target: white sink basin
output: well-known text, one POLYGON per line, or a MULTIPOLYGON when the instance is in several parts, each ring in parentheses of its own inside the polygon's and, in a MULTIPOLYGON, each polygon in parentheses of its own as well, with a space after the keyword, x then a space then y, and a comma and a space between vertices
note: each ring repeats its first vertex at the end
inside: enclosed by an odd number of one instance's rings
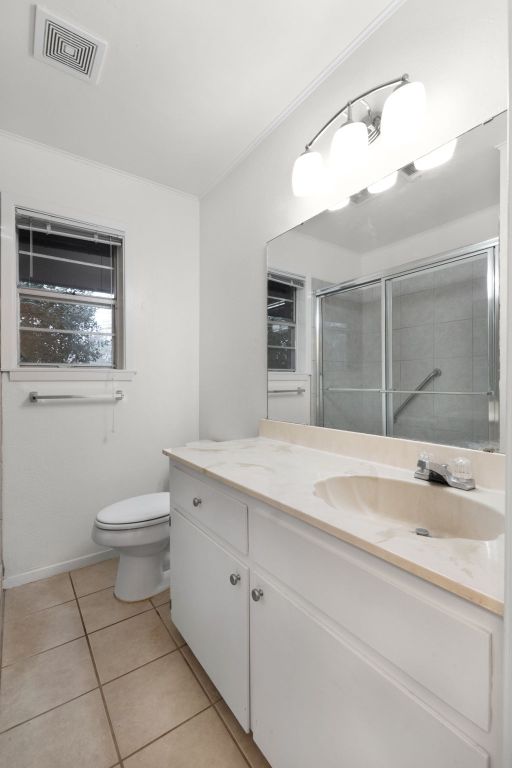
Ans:
POLYGON ((354 475, 330 477, 315 484, 315 494, 332 507, 342 510, 356 512, 376 518, 402 524, 415 533, 417 528, 426 529, 429 535, 436 538, 459 538, 486 541, 494 540, 504 532, 504 516, 496 509, 472 496, 473 491, 459 491, 440 485, 434 485, 419 481, 410 481, 376 476, 354 475))

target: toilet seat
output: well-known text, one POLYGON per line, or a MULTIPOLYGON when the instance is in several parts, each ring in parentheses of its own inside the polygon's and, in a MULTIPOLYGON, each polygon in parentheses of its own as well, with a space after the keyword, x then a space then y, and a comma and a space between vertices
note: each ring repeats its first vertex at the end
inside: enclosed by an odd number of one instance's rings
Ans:
POLYGON ((162 492, 143 495, 126 499, 103 508, 96 516, 95 524, 98 529, 117 531, 144 528, 168 522, 170 507, 170 496, 168 492, 162 492))

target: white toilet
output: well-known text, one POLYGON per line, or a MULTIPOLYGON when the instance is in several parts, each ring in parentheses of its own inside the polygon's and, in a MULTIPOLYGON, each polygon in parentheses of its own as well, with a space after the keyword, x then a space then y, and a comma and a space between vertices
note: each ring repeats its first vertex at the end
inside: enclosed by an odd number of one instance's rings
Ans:
POLYGON ((148 598, 169 587, 169 534, 170 494, 165 492, 142 495, 126 499, 106 507, 97 514, 92 531, 92 538, 97 544, 117 550, 120 557, 114 591, 115 596, 123 601, 131 602, 148 598))

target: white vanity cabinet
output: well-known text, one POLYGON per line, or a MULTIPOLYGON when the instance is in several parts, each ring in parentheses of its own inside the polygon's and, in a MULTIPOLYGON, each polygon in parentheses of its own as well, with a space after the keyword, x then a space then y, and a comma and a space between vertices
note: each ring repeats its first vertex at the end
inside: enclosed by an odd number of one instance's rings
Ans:
POLYGON ((225 522, 236 508, 240 518, 235 527, 238 533, 245 528, 245 535, 236 538, 243 545, 246 538, 247 508, 228 497, 217 493, 179 470, 171 472, 171 503, 174 508, 171 512, 171 556, 172 618, 192 650, 245 730, 249 729, 249 571, 246 563, 236 556, 227 542, 223 545, 208 532, 199 528, 194 518, 204 514, 212 532, 224 531, 225 522), (194 517, 186 515, 189 507, 194 511, 194 517))
POLYGON ((317 620, 309 613, 255 572, 251 583, 264 594, 251 607, 251 721, 254 738, 274 768, 339 768, 344 765, 356 768, 488 768, 488 757, 484 751, 446 725, 406 690, 317 620))
POLYGON ((172 617, 243 727, 253 731, 254 739, 274 768, 340 768, 499 768, 501 618, 288 515, 218 482, 171 464, 171 500, 177 511, 172 514, 171 543, 172 617), (226 514, 236 517, 236 534, 226 532, 226 514), (194 507, 187 499, 209 499, 194 507), (230 575, 241 576, 233 586, 230 575), (186 486, 186 498, 178 498, 186 486))

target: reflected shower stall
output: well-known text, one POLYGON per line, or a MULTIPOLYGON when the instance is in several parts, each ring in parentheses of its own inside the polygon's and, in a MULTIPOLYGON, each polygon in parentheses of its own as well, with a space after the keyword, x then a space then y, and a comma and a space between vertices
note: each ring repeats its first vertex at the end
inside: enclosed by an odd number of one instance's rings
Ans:
POLYGON ((327 427, 484 449, 497 449, 499 444, 498 381, 498 280, 497 241, 490 241, 426 263, 418 264, 368 279, 337 285, 317 291, 317 424, 327 427))

